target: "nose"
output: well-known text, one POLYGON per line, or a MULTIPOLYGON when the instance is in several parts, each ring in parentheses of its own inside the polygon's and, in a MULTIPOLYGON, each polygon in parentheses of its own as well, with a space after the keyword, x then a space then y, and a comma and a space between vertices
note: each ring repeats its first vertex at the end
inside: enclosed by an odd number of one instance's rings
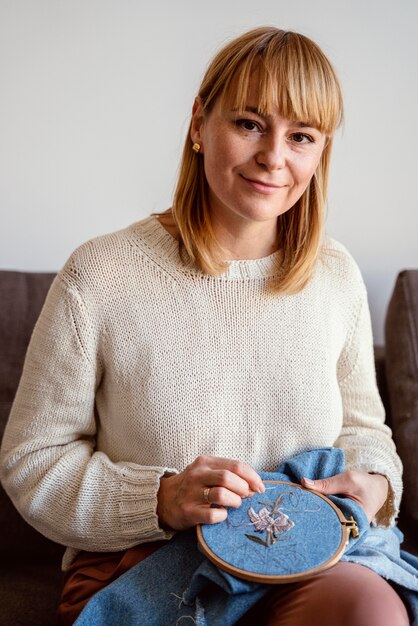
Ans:
POLYGON ((286 163, 286 152, 285 139, 281 137, 271 135, 265 137, 262 145, 256 156, 256 160, 258 164, 269 170, 282 169, 286 163))

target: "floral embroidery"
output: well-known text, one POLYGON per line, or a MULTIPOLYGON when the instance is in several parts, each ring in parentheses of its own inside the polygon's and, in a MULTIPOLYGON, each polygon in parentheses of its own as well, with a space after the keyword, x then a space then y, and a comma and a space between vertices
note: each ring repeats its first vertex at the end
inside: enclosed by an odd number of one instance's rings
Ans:
POLYGON ((282 535, 294 527, 294 522, 284 513, 279 508, 285 496, 280 495, 274 503, 268 502, 259 502, 264 505, 257 513, 252 506, 248 510, 248 515, 257 533, 266 532, 266 541, 255 535, 244 535, 250 540, 268 547, 275 544, 278 540, 278 535, 282 535))

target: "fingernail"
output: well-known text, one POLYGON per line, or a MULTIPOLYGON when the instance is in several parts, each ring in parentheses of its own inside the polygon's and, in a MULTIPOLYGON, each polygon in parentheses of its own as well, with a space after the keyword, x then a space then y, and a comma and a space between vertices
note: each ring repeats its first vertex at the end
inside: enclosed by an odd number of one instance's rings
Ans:
POLYGON ((260 487, 258 489, 258 493, 264 493, 266 489, 263 483, 261 483, 260 487))
POLYGON ((308 478, 304 477, 303 479, 304 483, 305 484, 312 487, 315 485, 314 481, 308 478))

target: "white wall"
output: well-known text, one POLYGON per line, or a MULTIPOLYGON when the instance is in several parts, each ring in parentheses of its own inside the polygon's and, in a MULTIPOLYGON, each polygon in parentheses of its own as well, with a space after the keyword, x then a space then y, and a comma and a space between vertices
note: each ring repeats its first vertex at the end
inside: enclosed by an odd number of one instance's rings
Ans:
POLYGON ((246 29, 266 23, 297 30, 315 38, 337 67, 346 96, 346 122, 336 141, 329 201, 328 231, 346 244, 360 264, 368 287, 376 342, 383 343, 383 315, 398 270, 418 265, 418 202, 415 190, 418 177, 418 128, 416 106, 418 95, 418 2, 414 0, 209 0, 156 0, 146 3, 139 0, 0 0, 0 268, 31 270, 57 270, 82 240, 122 227, 154 211, 169 207, 178 161, 193 97, 207 61, 223 42, 246 29))

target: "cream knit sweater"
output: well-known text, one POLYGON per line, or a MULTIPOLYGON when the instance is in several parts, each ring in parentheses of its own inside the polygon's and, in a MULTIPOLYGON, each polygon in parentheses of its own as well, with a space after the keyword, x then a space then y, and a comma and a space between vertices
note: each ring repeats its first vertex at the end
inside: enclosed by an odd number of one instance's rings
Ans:
POLYGON ((343 247, 330 239, 323 246, 314 277, 303 291, 293 296, 275 295, 267 287, 280 268, 280 252, 260 260, 232 261, 226 273, 216 277, 207 276, 179 259, 178 244, 152 216, 119 232, 89 241, 75 252, 54 281, 31 340, 21 381, 2 444, 2 482, 24 519, 50 538, 72 548, 64 562, 70 562, 75 550, 108 551, 125 549, 139 543, 171 536, 157 525, 156 498, 160 479, 167 471, 180 471, 202 453, 243 460, 257 470, 272 471, 289 456, 311 448, 336 445, 344 449, 348 468, 385 474, 391 482, 391 495, 375 523, 393 524, 401 493, 401 466, 384 417, 375 379, 370 321, 365 289, 357 266, 343 247))

